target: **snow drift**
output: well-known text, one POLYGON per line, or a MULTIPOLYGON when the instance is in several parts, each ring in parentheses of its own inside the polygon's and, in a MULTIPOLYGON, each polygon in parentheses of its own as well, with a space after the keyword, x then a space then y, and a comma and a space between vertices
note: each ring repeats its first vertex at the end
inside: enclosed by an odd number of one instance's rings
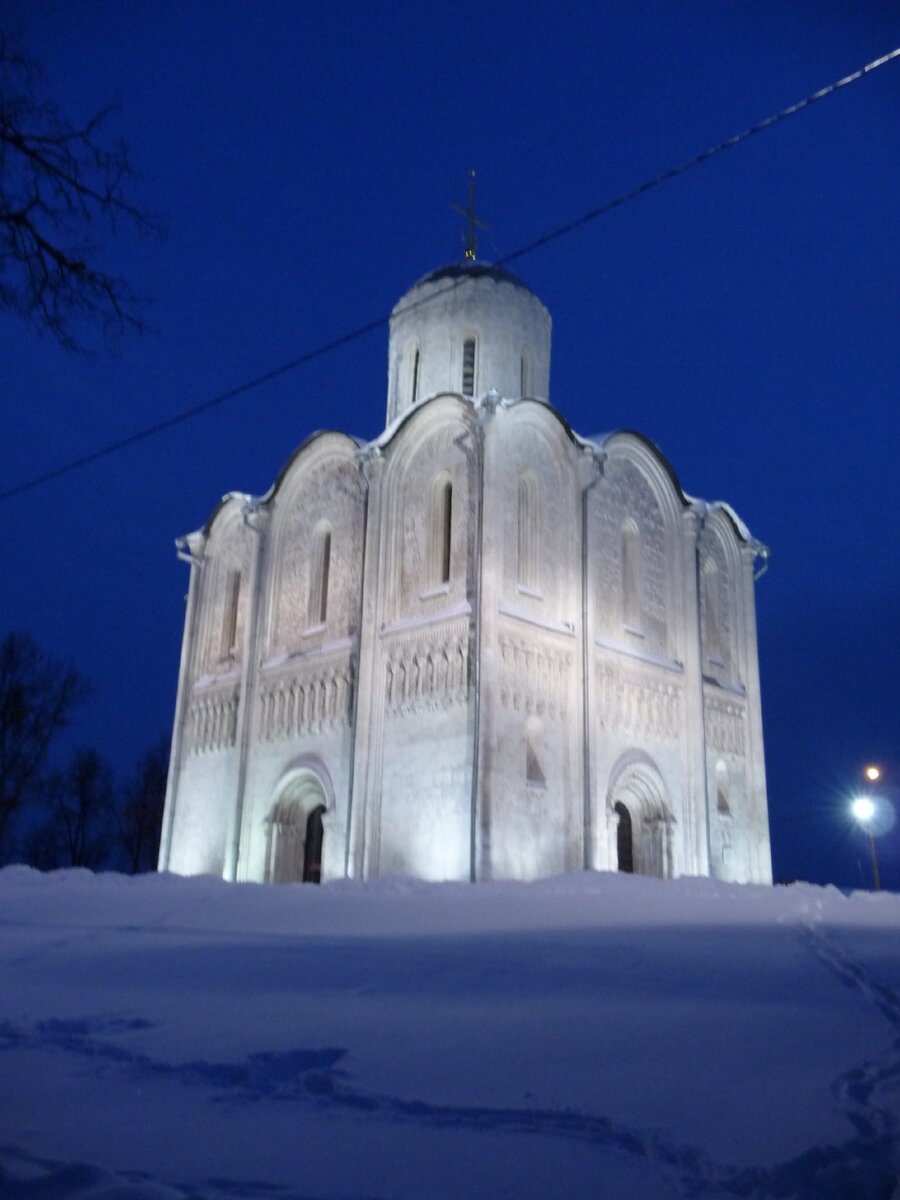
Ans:
POLYGON ((279 888, 167 876, 135 878, 9 868, 0 873, 0 1199, 182 1200, 515 1197, 791 1197, 898 1198, 900 1090, 900 898, 814 888, 744 888, 691 879, 670 882, 588 873, 527 884, 424 884, 402 879, 279 888))

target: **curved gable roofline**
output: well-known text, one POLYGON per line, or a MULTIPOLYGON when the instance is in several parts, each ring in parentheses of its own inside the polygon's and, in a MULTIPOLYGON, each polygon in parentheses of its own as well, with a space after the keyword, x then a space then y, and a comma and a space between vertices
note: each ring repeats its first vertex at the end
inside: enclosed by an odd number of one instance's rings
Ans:
POLYGON ((538 410, 549 413, 553 416, 573 445, 583 448, 595 445, 592 439, 585 438, 576 433, 562 413, 548 401, 527 396, 509 400, 501 400, 501 406, 507 409, 512 409, 524 405, 533 406, 538 410))
POLYGON ((603 435, 594 443, 605 448, 608 443, 619 437, 627 437, 633 439, 649 450, 668 476, 676 492, 684 507, 690 507, 694 501, 684 490, 670 462, 655 442, 638 431, 630 429, 619 429, 603 435))
POLYGON ((749 546, 756 547, 764 557, 768 555, 768 549, 751 534, 749 528, 731 505, 724 501, 715 501, 710 503, 709 507, 711 511, 723 513, 722 514, 738 539, 749 546))
POLYGON ((304 439, 294 450, 283 464, 271 486, 266 493, 259 498, 261 503, 268 503, 274 498, 294 464, 315 442, 325 437, 331 436, 344 440, 352 445, 354 454, 366 443, 361 439, 338 430, 330 429, 323 429, 315 431, 304 439))
POLYGON ((474 408, 472 398, 463 396, 460 392, 445 391, 432 394, 406 409, 400 414, 375 438, 368 442, 359 442, 359 449, 383 449, 390 445, 406 424, 418 416, 437 401, 449 399, 456 401, 464 411, 468 408, 474 408))
POLYGON ((233 491, 225 494, 212 511, 207 520, 199 531, 204 538, 208 538, 214 524, 220 516, 223 510, 234 502, 239 501, 242 505, 251 502, 254 498, 251 494, 233 491))

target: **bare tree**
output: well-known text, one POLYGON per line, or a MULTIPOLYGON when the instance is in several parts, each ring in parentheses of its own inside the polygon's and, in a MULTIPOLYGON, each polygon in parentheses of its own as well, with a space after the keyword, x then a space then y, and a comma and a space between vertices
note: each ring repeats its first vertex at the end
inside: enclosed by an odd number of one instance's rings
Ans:
POLYGON ((115 108, 106 106, 81 124, 72 124, 53 101, 38 94, 43 74, 24 48, 18 36, 0 33, 0 307, 29 320, 40 332, 49 332, 68 351, 84 348, 74 327, 99 326, 108 338, 144 328, 141 300, 129 283, 100 269, 99 249, 92 236, 100 225, 114 232, 123 221, 140 232, 161 235, 166 231, 161 220, 145 212, 130 199, 129 190, 135 179, 126 143, 106 137, 106 125, 115 108))
POLYGON ((156 870, 167 781, 169 757, 169 739, 164 738, 141 758, 132 777, 123 790, 122 805, 118 816, 120 845, 125 855, 126 867, 131 873, 156 870))
POLYGON ((55 738, 68 723, 72 709, 87 696, 86 684, 73 666, 54 661, 43 652, 28 634, 10 632, 0 643, 0 863, 9 855, 12 820, 23 804, 38 794, 47 781, 46 770, 48 755, 55 738))
POLYGON ((81 867, 96 869, 106 864, 112 845, 113 792, 111 774, 95 750, 76 751, 67 770, 50 781, 43 798, 50 811, 46 823, 34 832, 29 842, 28 860, 32 865, 44 870, 66 867, 81 867))

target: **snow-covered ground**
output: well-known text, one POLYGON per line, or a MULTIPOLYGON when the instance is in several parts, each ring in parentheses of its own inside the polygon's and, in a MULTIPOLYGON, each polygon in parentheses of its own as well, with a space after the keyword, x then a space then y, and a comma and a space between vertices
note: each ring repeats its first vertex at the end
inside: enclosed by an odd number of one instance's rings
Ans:
POLYGON ((430 885, 401 880, 278 888, 156 876, 134 878, 7 868, 0 878, 0 1199, 135 1200, 530 1198, 796 1197, 900 1200, 900 896, 840 893, 803 885, 770 889, 584 873, 531 884, 430 885))

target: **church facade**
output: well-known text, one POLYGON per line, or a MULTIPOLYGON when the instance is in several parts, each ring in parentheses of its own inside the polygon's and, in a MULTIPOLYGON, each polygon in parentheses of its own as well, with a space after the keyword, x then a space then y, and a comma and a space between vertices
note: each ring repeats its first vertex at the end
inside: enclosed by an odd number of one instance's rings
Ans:
POLYGON ((339 432, 317 433, 298 447, 265 497, 230 493, 202 528, 177 543, 191 571, 160 859, 161 869, 275 883, 398 874, 453 880, 527 879, 580 869, 621 870, 665 877, 691 873, 742 882, 772 882, 753 587, 766 553, 729 506, 686 496, 661 451, 639 434, 621 431, 593 440, 577 436, 549 401, 550 315, 532 291, 504 269, 467 261, 437 270, 418 282, 395 307, 390 325, 387 424, 379 438, 365 444, 339 432))

